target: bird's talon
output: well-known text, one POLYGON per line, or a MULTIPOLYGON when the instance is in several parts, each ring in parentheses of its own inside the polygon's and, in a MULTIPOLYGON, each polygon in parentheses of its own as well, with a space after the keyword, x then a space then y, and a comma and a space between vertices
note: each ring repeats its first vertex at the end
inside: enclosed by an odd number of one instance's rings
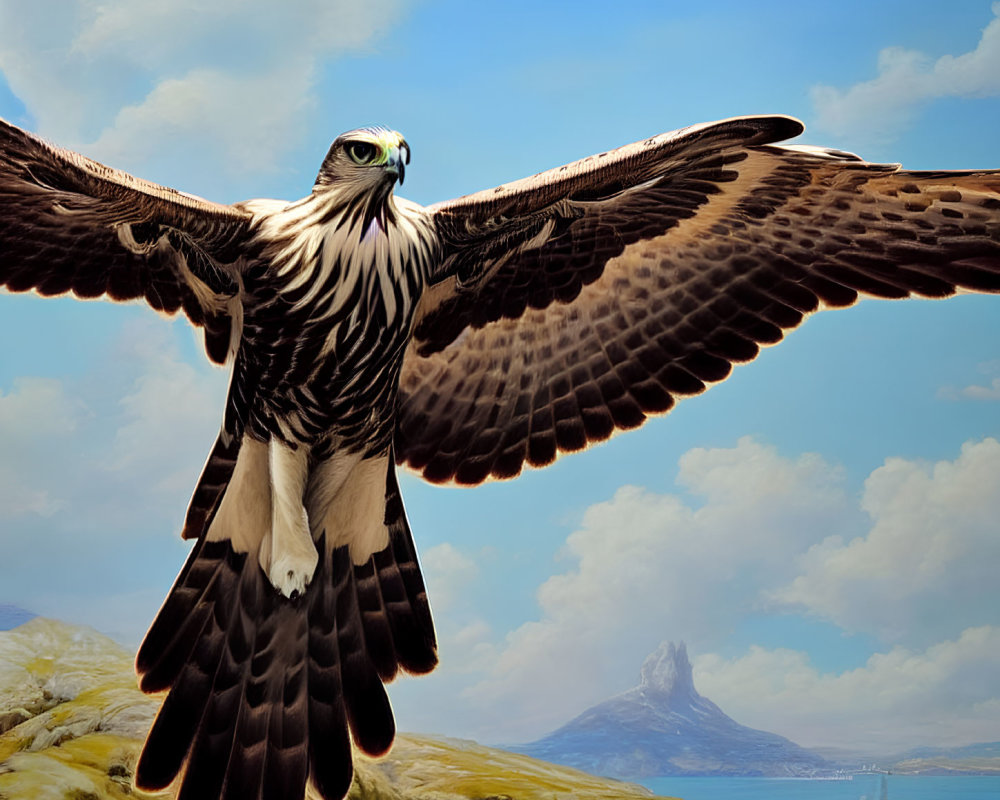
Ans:
POLYGON ((305 554, 286 553, 280 557, 277 563, 273 564, 268 573, 270 581, 282 596, 293 600, 304 594, 312 579, 318 559, 315 549, 311 553, 305 554))

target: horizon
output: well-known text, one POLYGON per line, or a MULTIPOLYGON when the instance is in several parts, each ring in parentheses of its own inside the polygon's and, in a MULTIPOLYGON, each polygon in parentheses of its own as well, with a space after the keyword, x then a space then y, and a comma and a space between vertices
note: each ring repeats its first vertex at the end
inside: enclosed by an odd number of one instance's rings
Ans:
MULTIPOLYGON (((711 698, 699 693, 693 667, 684 641, 663 640, 656 649, 647 655, 636 671, 636 680, 633 686, 600 700, 531 742, 513 743, 483 743, 493 747, 520 752, 518 748, 537 743, 552 736, 595 709, 611 701, 640 689, 648 683, 643 673, 647 665, 664 649, 675 648, 678 654, 682 654, 696 695, 711 702, 711 698)), ((870 758, 887 762, 911 756, 917 751, 950 751, 977 746, 1000 746, 1000 741, 971 741, 962 744, 943 747, 929 742, 898 751, 876 751, 837 746, 803 748, 826 757, 839 752, 839 757, 853 759, 870 758)), ((0 604, 0 634, 11 631, 34 619, 51 621, 62 624, 73 625, 64 621, 43 616, 10 604, 0 604), (8 614, 20 620, 14 625, 9 624, 8 614)), ((120 642, 91 626, 79 626, 107 638, 116 645, 128 649, 120 642)), ((401 733, 418 735, 425 732, 414 730, 401 731, 401 733)), ((742 727, 748 727, 733 718, 742 727)), ((662 662, 662 656, 655 660, 662 662)), ((719 709, 728 717, 724 709, 719 709)), ((799 744, 789 739, 794 744, 799 744)))
MULTIPOLYGON (((669 658, 672 666, 682 661, 688 668, 683 672, 684 682, 691 682, 691 689, 696 697, 712 702, 711 698, 699 692, 691 661, 684 640, 676 642, 664 640, 644 660, 636 672, 637 679, 631 687, 599 701, 540 737, 530 742, 482 743, 487 746, 516 753, 531 755, 527 748, 537 745, 570 727, 578 720, 622 697, 632 694, 648 685, 647 677, 642 674, 653 660, 658 664, 669 658)), ((954 751, 978 747, 991 747, 1000 750, 1000 741, 978 741, 944 747, 929 742, 904 749, 879 751, 870 749, 843 747, 805 747, 791 739, 786 739, 792 744, 832 761, 832 768, 845 769, 846 761, 869 761, 889 765, 905 759, 928 757, 954 758, 954 751)), ((104 638, 129 654, 129 649, 114 639, 90 626, 81 626, 42 616, 8 604, 0 604, 0 634, 14 631, 28 622, 36 620, 87 630, 104 638), (15 625, 10 625, 4 614, 15 612, 14 616, 28 615, 15 625)), ((719 708, 722 714, 744 729, 781 736, 772 732, 744 725, 729 715, 724 708, 719 708)), ((416 730, 399 730, 402 735, 438 735, 416 730)), ((544 758, 539 755, 532 757, 553 763, 564 763, 556 759, 544 758)), ((983 771, 979 775, 996 777, 995 772, 983 771)), ((663 775, 662 778, 693 777, 663 775)), ((679 677, 675 672, 671 674, 675 680, 679 677)))

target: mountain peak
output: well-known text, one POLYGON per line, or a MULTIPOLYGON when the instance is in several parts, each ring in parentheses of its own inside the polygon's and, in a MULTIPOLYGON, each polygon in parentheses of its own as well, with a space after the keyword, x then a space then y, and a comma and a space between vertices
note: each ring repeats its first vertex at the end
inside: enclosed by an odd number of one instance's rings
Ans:
POLYGON ((691 664, 684 643, 663 642, 642 664, 639 685, 593 706, 540 740, 515 748, 519 752, 603 775, 626 779, 662 775, 701 775, 814 776, 831 774, 833 766, 819 755, 807 751, 781 736, 740 725, 694 688, 691 664))
POLYGON ((692 669, 686 650, 686 646, 683 641, 676 645, 672 642, 663 641, 657 649, 645 659, 640 671, 640 690, 658 695, 685 696, 697 695, 693 683, 692 669))

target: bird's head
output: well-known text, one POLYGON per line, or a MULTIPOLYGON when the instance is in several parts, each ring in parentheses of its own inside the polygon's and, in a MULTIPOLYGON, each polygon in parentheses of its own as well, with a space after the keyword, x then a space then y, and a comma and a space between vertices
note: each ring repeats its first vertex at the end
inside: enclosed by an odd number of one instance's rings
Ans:
POLYGON ((353 185, 360 193, 367 190, 376 194, 390 193, 396 181, 403 183, 405 168, 410 159, 409 147, 400 133, 379 126, 356 129, 340 135, 332 144, 317 176, 316 188, 353 185))

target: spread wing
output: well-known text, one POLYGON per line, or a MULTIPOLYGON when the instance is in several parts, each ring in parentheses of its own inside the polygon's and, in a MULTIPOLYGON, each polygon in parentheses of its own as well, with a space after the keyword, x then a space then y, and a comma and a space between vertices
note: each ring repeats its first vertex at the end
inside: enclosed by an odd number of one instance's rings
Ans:
POLYGON ((737 118, 663 135, 492 190, 431 207, 443 250, 443 268, 422 299, 401 375, 395 448, 399 459, 431 481, 467 484, 517 475, 526 463, 537 467, 670 410, 679 397, 697 394, 729 375, 733 364, 753 360, 762 345, 774 344, 814 310, 851 305, 862 295, 888 298, 949 296, 960 290, 1000 292, 1000 172, 906 172, 893 165, 870 164, 838 151, 772 144, 802 131, 800 123, 785 117, 737 118))
POLYGON ((204 327, 207 353, 217 363, 225 361, 230 339, 230 300, 236 293, 237 266, 249 233, 250 214, 236 207, 216 204, 141 180, 45 142, 0 119, 0 286, 14 292, 33 290, 44 296, 72 293, 81 298, 105 297, 118 301, 142 298, 158 311, 172 314, 181 308, 193 323, 204 327))

